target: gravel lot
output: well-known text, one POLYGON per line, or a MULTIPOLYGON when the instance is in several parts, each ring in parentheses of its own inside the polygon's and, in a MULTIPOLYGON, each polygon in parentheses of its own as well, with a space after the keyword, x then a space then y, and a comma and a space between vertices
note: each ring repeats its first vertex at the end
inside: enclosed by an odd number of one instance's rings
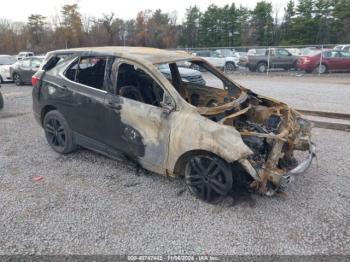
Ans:
MULTIPOLYGON (((350 254, 350 174, 349 147, 350 133, 323 129, 314 129, 313 135, 318 147, 318 167, 315 163, 308 172, 297 177, 291 186, 287 197, 265 197, 247 193, 235 194, 220 205, 211 205, 198 201, 185 190, 182 179, 170 179, 138 169, 130 162, 112 160, 84 149, 66 156, 57 155, 47 144, 43 132, 33 118, 31 108, 31 87, 6 84, 1 89, 5 97, 5 107, 0 114, 0 254, 194 254, 350 254), (33 176, 43 176, 44 180, 34 181, 33 176)), ((300 78, 291 81, 278 78, 251 77, 235 76, 238 81, 253 89, 281 99, 297 107, 345 112, 350 113, 350 86, 342 83, 334 83, 330 80, 316 81, 300 78)))

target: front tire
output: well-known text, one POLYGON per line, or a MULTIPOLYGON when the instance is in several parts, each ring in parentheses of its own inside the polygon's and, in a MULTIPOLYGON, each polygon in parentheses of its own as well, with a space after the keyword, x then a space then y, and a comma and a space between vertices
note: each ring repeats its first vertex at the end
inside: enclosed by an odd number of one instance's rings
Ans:
POLYGON ((189 158, 185 166, 185 180, 187 185, 189 189, 195 196, 204 201, 210 203, 218 203, 226 197, 229 192, 232 188, 233 180, 232 171, 230 167, 226 162, 219 158, 213 155, 209 154, 199 154, 193 156, 189 158))
POLYGON ((317 73, 324 74, 328 72, 328 69, 326 65, 325 64, 321 64, 321 65, 316 66, 315 70, 314 68, 314 73, 317 73))
POLYGON ((19 74, 15 73, 14 75, 13 73, 13 78, 14 82, 16 85, 17 86, 21 86, 23 83, 19 74))
POLYGON ((50 146, 57 152, 61 154, 66 154, 72 152, 77 148, 73 142, 73 134, 67 122, 62 114, 56 110, 48 112, 44 117, 43 126, 45 133, 46 138, 50 146))

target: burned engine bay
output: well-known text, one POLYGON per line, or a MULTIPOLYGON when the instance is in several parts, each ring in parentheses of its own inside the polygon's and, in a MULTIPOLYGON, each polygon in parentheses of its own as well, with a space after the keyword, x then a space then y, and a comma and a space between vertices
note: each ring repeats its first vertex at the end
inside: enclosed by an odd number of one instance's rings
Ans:
POLYGON ((261 193, 268 195, 273 195, 276 193, 284 192, 287 185, 290 181, 292 175, 303 172, 311 164, 312 159, 315 155, 313 146, 311 142, 311 133, 312 123, 302 118, 298 112, 290 108, 285 104, 256 94, 246 89, 241 96, 232 103, 233 107, 227 108, 224 103, 221 107, 224 108, 220 113, 220 105, 216 108, 198 108, 203 111, 202 114, 211 120, 226 125, 233 126, 241 135, 243 142, 250 148, 253 153, 246 159, 239 161, 245 171, 251 178, 250 183, 250 187, 261 193), (300 165, 294 156, 294 150, 309 151, 310 155, 309 159, 300 165))

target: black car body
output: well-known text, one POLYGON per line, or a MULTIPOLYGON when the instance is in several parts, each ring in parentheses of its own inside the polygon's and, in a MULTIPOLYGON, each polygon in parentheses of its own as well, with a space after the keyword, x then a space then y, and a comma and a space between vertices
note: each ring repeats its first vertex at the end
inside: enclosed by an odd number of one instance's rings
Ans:
POLYGON ((12 78, 16 85, 29 84, 31 84, 32 77, 39 69, 45 57, 41 56, 30 56, 32 57, 24 58, 18 61, 12 66, 10 71, 11 71, 12 78))
POLYGON ((4 105, 3 97, 1 91, 1 83, 0 86, 0 109, 2 109, 4 105))
POLYGON ((283 103, 258 95, 234 82, 201 58, 177 52, 149 48, 127 47, 97 47, 70 50, 73 54, 63 58, 52 55, 33 77, 33 108, 35 117, 44 130, 47 141, 56 152, 63 153, 73 152, 77 145, 88 148, 112 157, 126 156, 134 160, 144 168, 159 174, 171 176, 185 176, 189 189, 202 200, 210 202, 218 202, 232 189, 234 175, 246 177, 249 184, 262 193, 269 195, 283 191, 293 175, 304 171, 309 167, 314 156, 314 147, 311 141, 311 124, 300 116, 300 114, 283 103), (186 61, 203 67, 211 79, 203 84, 192 83, 181 77, 177 63, 186 61), (296 167, 293 155, 294 150, 310 151, 307 159, 296 167), (167 78, 158 66, 164 64, 169 64, 171 76, 167 78))

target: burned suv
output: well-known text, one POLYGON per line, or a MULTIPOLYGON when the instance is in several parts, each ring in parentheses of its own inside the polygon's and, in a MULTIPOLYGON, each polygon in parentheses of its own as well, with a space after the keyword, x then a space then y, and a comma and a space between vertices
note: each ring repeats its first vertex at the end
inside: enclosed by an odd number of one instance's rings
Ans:
POLYGON ((309 167, 314 156, 314 147, 310 138, 311 124, 297 112, 281 102, 256 94, 232 81, 201 58, 184 53, 147 48, 129 47, 97 47, 72 49, 70 55, 62 59, 53 52, 42 67, 33 77, 33 106, 36 119, 44 129, 47 141, 56 152, 64 154, 72 152, 79 146, 93 150, 112 157, 126 156, 140 164, 145 169, 167 176, 183 176, 190 191, 200 199, 213 203, 220 201, 233 189, 233 184, 242 180, 251 188, 263 194, 271 195, 285 190, 291 176, 304 171, 309 167), (183 81, 179 72, 179 64, 185 63, 194 64, 203 69, 204 84, 183 81), (293 154, 295 150, 309 151, 308 156, 302 163, 298 164, 293 154), (164 65, 170 66, 171 77, 166 77, 159 69, 164 65))

